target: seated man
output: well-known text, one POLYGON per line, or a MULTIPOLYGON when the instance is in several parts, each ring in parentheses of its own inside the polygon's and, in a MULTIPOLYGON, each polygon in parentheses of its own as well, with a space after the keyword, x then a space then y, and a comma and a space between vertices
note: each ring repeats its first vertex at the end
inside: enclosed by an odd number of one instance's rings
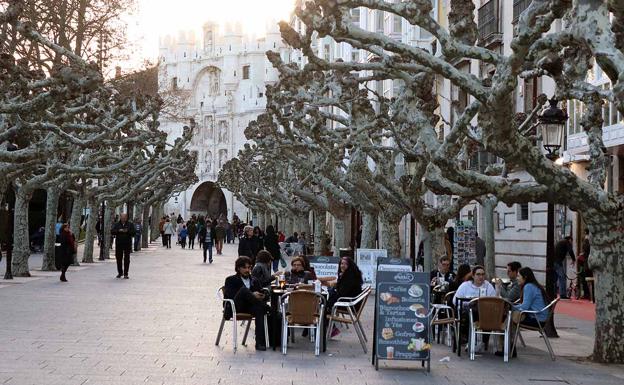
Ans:
POLYGON ((285 279, 288 284, 294 284, 307 283, 312 280, 312 276, 310 272, 304 270, 304 262, 303 258, 299 257, 294 257, 291 262, 291 271, 285 273, 285 279))
MULTIPOLYGON (((235 268, 236 274, 226 278, 224 289, 224 297, 228 299, 233 299, 237 312, 252 314, 255 319, 256 350, 266 351, 266 344, 264 332, 264 315, 268 312, 265 303, 265 295, 261 292, 262 288, 260 282, 255 278, 251 276, 252 263, 250 258, 246 256, 240 256, 235 262, 235 268)), ((226 319, 232 318, 232 311, 228 305, 225 312, 226 319)))
POLYGON ((503 284, 500 279, 496 281, 496 291, 499 292, 501 297, 504 298, 513 303, 520 299, 521 295, 521 291, 520 286, 518 282, 518 272, 522 266, 519 262, 514 261, 507 264, 507 275, 510 280, 509 284, 503 284))
POLYGON ((431 286, 433 287, 438 285, 442 285, 444 282, 449 283, 455 280, 455 275, 450 269, 451 262, 449 256, 444 256, 439 259, 438 264, 437 270, 433 270, 430 274, 431 286))

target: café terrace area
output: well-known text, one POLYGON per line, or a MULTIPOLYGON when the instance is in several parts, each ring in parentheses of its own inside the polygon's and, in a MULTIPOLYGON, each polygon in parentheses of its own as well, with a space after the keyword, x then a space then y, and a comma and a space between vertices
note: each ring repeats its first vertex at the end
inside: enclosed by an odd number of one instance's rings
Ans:
MULTIPOLYGON (((31 271, 33 277, 0 282, 0 358, 0 384, 7 384, 320 384, 397 384, 402 383, 455 384, 505 383, 510 384, 621 384, 624 379, 624 367, 616 365, 604 366, 589 361, 593 343, 593 305, 586 301, 559 301, 555 321, 560 338, 550 340, 557 359, 552 362, 543 340, 534 332, 522 332, 527 347, 518 346, 518 357, 505 362, 491 351, 477 354, 472 361, 464 350, 459 358, 443 341, 431 343, 431 372, 421 366, 420 361, 380 361, 377 372, 371 360, 374 324, 375 290, 371 294, 361 315, 362 328, 368 340, 365 354, 353 327, 341 327, 339 335, 327 341, 326 351, 316 356, 314 342, 295 331, 295 342, 289 341, 286 356, 280 348, 255 351, 253 324, 245 347, 241 345, 245 328, 238 325, 238 347, 234 353, 231 322, 226 322, 218 347, 215 342, 222 315, 222 305, 215 295, 225 278, 233 273, 237 245, 226 244, 223 255, 215 256, 213 264, 203 264, 200 250, 166 249, 154 242, 150 247, 132 255, 131 280, 116 280, 114 260, 70 268, 68 275, 69 285, 60 282, 55 272, 31 271)), ((38 266, 40 256, 34 255, 31 266, 38 266)))

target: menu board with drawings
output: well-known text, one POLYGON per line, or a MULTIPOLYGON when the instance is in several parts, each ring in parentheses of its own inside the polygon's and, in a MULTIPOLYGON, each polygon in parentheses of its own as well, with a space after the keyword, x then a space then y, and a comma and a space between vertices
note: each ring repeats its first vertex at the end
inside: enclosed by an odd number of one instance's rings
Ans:
POLYGON ((377 271, 376 328, 375 332, 376 354, 375 366, 378 367, 377 360, 414 360, 427 361, 429 369, 430 351, 430 344, 428 314, 429 310, 429 273, 392 271, 377 271))
POLYGON ((471 221, 461 221, 456 224, 454 236, 454 266, 457 267, 462 264, 466 264, 473 266, 476 262, 476 229, 471 221))

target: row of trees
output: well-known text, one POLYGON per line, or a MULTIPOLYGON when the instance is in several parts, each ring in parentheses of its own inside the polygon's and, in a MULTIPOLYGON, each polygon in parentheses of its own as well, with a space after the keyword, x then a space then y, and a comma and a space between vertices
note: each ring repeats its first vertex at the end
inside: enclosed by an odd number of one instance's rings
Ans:
MULTIPOLYGON (((278 53, 268 52, 267 57, 280 72, 280 81, 267 89, 267 112, 250 124, 244 134, 255 143, 246 146, 235 159, 226 164, 219 177, 220 184, 234 192, 243 203, 260 211, 304 217, 312 209, 320 215, 330 212, 340 226, 352 205, 364 213, 363 245, 369 245, 376 217, 382 222, 383 240, 391 255, 399 255, 398 222, 408 212, 425 228, 427 261, 442 253, 440 239, 443 226, 467 203, 476 199, 491 211, 497 201, 506 203, 545 202, 563 204, 582 214, 593 237, 591 263, 596 275, 597 317, 594 359, 604 362, 624 362, 624 230, 624 197, 604 191, 608 160, 602 137, 602 104, 611 101, 624 114, 624 49, 622 35, 624 7, 616 0, 534 0, 520 16, 508 55, 478 45, 473 0, 451 0, 447 28, 431 17, 431 1, 388 2, 379 0, 308 0, 297 6, 296 14, 306 27, 300 34, 285 22, 280 25, 283 39, 306 56, 306 66, 283 63, 278 53), (534 110, 516 114, 513 96, 519 80, 548 76, 555 84, 554 100, 581 101, 587 107, 580 123, 587 134, 590 152, 589 177, 585 180, 548 159, 536 144, 541 138, 535 134, 538 115, 548 97, 541 95, 534 110), (426 30, 436 38, 439 52, 435 53, 403 43, 383 34, 362 29, 352 23, 351 10, 359 7, 390 13, 426 30), (325 36, 368 52, 372 59, 366 62, 330 62, 315 55, 315 39, 325 36), (453 104, 457 118, 452 124, 442 120, 434 84, 451 84, 470 95, 466 109, 453 104), (469 158, 478 148, 496 156, 500 161, 482 172, 465 167, 469 158), (610 89, 599 88, 586 81, 587 70, 597 63, 613 83, 610 89), (491 70, 479 78, 455 67, 461 60, 471 60, 491 70), (392 80, 396 91, 391 99, 375 91, 374 83, 392 80), (521 170, 532 176, 529 182, 518 179, 515 172, 521 170), (562 30, 553 32, 550 27, 562 19, 562 30)), ((494 266, 491 250, 487 264, 494 266)))
MULTIPOLYGON (((79 41, 71 44, 53 32, 42 34, 35 28, 43 23, 33 23, 28 1, 8 1, 0 10, 0 144, 0 197, 10 188, 15 194, 12 231, 1 234, 6 247, 13 249, 12 264, 7 263, 7 270, 18 276, 29 276, 29 259, 28 208, 33 192, 38 189, 46 189, 47 197, 43 270, 54 270, 54 228, 60 196, 64 193, 73 196, 71 220, 72 231, 78 235, 82 210, 89 208, 83 262, 93 262, 93 247, 97 214, 101 205, 105 202, 105 230, 109 231, 114 209, 125 204, 147 225, 149 216, 158 217, 163 203, 174 193, 182 191, 195 182, 196 154, 185 149, 192 136, 193 122, 174 143, 167 143, 167 134, 159 129, 158 117, 163 103, 158 97, 129 86, 136 79, 132 77, 105 81, 99 63, 86 61, 88 48, 83 54, 79 41)), ((65 5, 103 6, 103 2, 66 2, 65 5)), ((148 237, 143 236, 143 245, 147 247, 148 237)), ((74 12, 82 16, 83 9, 74 12)), ((85 36, 93 32, 87 28, 85 36)), ((107 257, 109 248, 103 247, 107 257)))

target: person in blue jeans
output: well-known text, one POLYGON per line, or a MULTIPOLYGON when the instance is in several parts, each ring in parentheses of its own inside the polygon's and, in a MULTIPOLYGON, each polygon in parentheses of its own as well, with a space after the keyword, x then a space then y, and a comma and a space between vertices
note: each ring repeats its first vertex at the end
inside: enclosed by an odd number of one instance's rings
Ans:
POLYGON ((214 244, 216 236, 216 231, 212 226, 211 221, 207 220, 205 224, 201 229, 199 233, 199 238, 201 242, 203 250, 203 261, 205 264, 208 256, 209 263, 213 262, 212 252, 212 248, 214 244))
POLYGON ((575 261, 575 255, 573 249, 572 240, 572 236, 566 236, 555 245, 555 258, 554 265, 558 278, 558 291, 561 299, 568 299, 567 292, 566 259, 569 254, 574 265, 575 261))

